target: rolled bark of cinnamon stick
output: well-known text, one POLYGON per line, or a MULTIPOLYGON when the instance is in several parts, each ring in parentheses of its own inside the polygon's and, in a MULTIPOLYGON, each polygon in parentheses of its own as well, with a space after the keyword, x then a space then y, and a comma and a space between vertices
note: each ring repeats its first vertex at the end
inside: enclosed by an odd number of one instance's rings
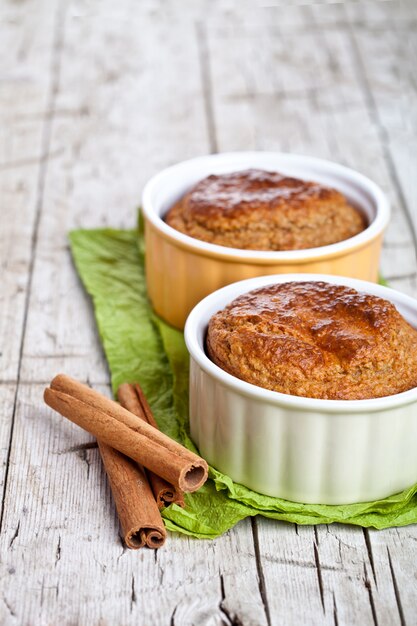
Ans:
MULTIPOLYGON (((117 394, 117 398, 122 406, 155 428, 159 428, 154 417, 144 394, 142 390, 138 384, 123 383, 118 389, 117 394)), ((146 472, 158 507, 162 509, 171 503, 175 503, 183 507, 185 504, 182 492, 175 488, 176 487, 148 469, 146 472)))
POLYGON ((52 408, 86 430, 106 444, 116 449, 168 481, 181 491, 192 492, 200 488, 208 477, 208 467, 206 461, 168 437, 116 403, 88 387, 64 375, 59 375, 52 380, 50 388, 45 389, 44 400, 52 408))
POLYGON ((146 545, 151 548, 159 548, 164 544, 166 537, 166 531, 157 505, 143 468, 135 462, 118 451, 99 440, 98 441, 99 449, 109 481, 119 518, 124 541, 129 548, 138 549, 146 545))
POLYGON ((144 413, 149 424, 154 427, 158 428, 158 426, 149 405, 148 401, 139 384, 135 382, 134 388, 140 403, 143 408, 144 413))
MULTIPOLYGON (((144 414, 148 423, 156 428, 159 428, 157 423, 154 417, 146 397, 138 382, 133 385, 138 398, 139 402, 143 409, 144 414)), ((176 490, 176 496, 172 501, 182 507, 185 507, 184 497, 183 493, 176 490)))

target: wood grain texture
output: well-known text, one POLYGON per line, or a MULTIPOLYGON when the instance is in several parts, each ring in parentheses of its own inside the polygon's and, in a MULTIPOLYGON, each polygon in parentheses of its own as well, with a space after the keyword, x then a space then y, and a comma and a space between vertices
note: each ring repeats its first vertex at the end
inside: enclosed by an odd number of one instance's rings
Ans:
MULTIPOLYGON (((6 475, 8 471, 9 463, 9 451, 12 425, 15 409, 16 392, 17 384, 0 384, 0 498, 3 499, 3 489, 6 475)), ((2 502, 0 513, 0 519, 4 507, 2 502)))
POLYGON ((27 307, 30 278, 36 245, 35 230, 39 209, 44 166, 47 122, 46 118, 50 89, 50 69, 53 40, 54 2, 40 2, 35 18, 26 12, 24 7, 3 3, 0 8, 0 26, 2 34, 0 38, 0 269, 1 275, 0 308, 0 381, 17 380, 27 307))
POLYGON ((4 491, 10 467, 10 448, 13 435, 17 393, 21 373, 20 368, 26 324, 32 271, 36 248, 36 228, 39 212, 44 165, 44 156, 47 123, 45 118, 50 90, 49 86, 55 3, 40 1, 36 17, 32 20, 23 7, 4 3, 0 8, 0 26, 2 35, 0 39, 0 274, 1 278, 0 295, 0 383, 1 409, 0 438, 0 532, 2 527, 4 508, 4 491))
POLYGON ((159 20, 140 12, 132 19, 129 3, 122 3, 115 8, 109 3, 107 8, 112 17, 107 17, 106 7, 99 13, 76 15, 68 8, 51 140, 51 150, 61 155, 49 163, 45 184, 45 205, 41 216, 38 251, 34 273, 22 374, 26 380, 38 380, 40 365, 47 380, 59 371, 71 371, 75 378, 97 382, 107 382, 108 375, 94 325, 83 321, 91 318, 89 300, 82 292, 68 252, 67 234, 70 229, 79 227, 134 226, 142 188, 147 178, 165 165, 207 150, 207 132, 201 96, 201 78, 193 32, 180 22, 173 31, 168 20, 159 20), (180 76, 183 89, 176 89, 180 76))
POLYGON ((417 535, 416 526, 379 532, 341 526, 301 527, 261 519, 244 521, 217 541, 197 541, 171 534, 162 550, 130 552, 121 545, 115 509, 94 440, 41 404, 43 386, 61 369, 109 394, 108 372, 95 328, 91 307, 71 264, 66 231, 76 227, 133 226, 143 184, 157 170, 178 160, 217 150, 252 149, 289 150, 338 160, 371 176, 388 192, 394 210, 382 258, 382 271, 394 287, 417 296, 415 237, 410 223, 416 223, 415 82, 413 76, 417 11, 413 1, 332 4, 324 6, 236 7, 234 2, 151 2, 41 0, 2 4, 1 10, 0 153, 1 216, 0 227, 0 264, 8 273, 0 285, 0 486, 5 483, 0 551, 0 624, 11 625, 149 626, 317 624, 383 626, 415 624, 417 535))

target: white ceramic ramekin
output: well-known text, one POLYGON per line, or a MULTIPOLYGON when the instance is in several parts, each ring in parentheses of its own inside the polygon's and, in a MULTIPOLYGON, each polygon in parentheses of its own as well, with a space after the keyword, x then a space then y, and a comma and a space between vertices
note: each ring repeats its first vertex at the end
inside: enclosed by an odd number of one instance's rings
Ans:
POLYGON ((210 317, 240 295, 258 287, 290 281, 319 280, 345 285, 390 300, 412 325, 417 327, 417 301, 392 289, 368 282, 336 276, 303 274, 258 277, 232 284, 209 295, 196 306, 188 317, 185 329, 185 339, 191 358, 190 385, 190 416, 191 436, 208 462, 237 482, 262 493, 294 501, 309 503, 341 504, 376 500, 398 492, 417 482, 417 388, 395 395, 375 399, 346 401, 313 399, 288 395, 264 389, 243 381, 225 372, 211 361, 205 353, 205 337, 210 317))
POLYGON ((154 309, 161 317, 177 328, 183 328, 188 313, 203 297, 225 285, 241 280, 268 274, 303 272, 343 275, 377 282, 382 237, 389 218, 389 206, 385 195, 377 185, 361 174, 338 164, 315 158, 290 154, 267 152, 239 152, 205 156, 179 163, 160 172, 146 184, 143 194, 142 203, 145 222, 147 287, 154 309), (166 224, 164 217, 169 208, 198 181, 209 175, 241 170, 254 168, 276 171, 307 180, 312 180, 337 189, 366 214, 369 224, 367 228, 356 236, 340 242, 312 249, 285 251, 259 251, 235 249, 200 241, 184 234, 166 224))

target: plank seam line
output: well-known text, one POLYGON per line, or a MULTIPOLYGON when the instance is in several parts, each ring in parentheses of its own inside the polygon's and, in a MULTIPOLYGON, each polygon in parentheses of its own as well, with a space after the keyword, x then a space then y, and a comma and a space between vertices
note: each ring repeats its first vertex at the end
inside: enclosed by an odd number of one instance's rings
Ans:
POLYGON ((362 528, 365 543, 368 555, 368 557, 372 572, 376 588, 378 588, 374 561, 372 548, 371 539, 368 528, 362 528))
MULTIPOLYGON (((316 567, 316 571, 319 590, 320 597, 323 611, 324 615, 326 612, 324 597, 324 591, 322 575, 318 547, 317 534, 316 536, 316 540, 313 541, 313 546, 314 556, 316 567)), ((314 528, 316 534, 316 525, 314 528)))
POLYGON ((218 153, 218 144, 214 114, 213 97, 213 91, 209 53, 206 28, 202 22, 197 21, 195 24, 195 30, 201 76, 206 123, 210 149, 210 153, 218 153))
POLYGON ((220 583, 221 599, 219 605, 219 610, 221 614, 225 619, 224 626, 244 626, 240 619, 236 615, 232 615, 229 611, 224 605, 226 597, 225 592, 224 583, 224 579, 223 574, 219 572, 220 578, 220 583))
POLYGON ((333 614, 334 626, 339 626, 338 617, 338 610, 335 595, 334 590, 333 592, 333 614))
POLYGON ((258 585, 261 598, 263 604, 267 622, 268 626, 272 626, 269 606, 267 596, 265 579, 262 566, 260 548, 257 521, 255 517, 251 517, 251 524, 254 546, 256 562, 256 566, 258 577, 258 585))
POLYGON ((368 592, 368 597, 371 609, 372 619, 373 617, 374 626, 378 626, 378 619, 377 617, 375 604, 373 596, 371 580, 370 582, 365 562, 363 565, 364 567, 364 585, 368 592))
POLYGON ((357 71, 357 75, 363 91, 368 111, 371 117, 375 121, 385 161, 393 184, 397 192, 400 205, 410 231, 414 247, 414 252, 417 260, 417 235, 401 183, 400 182, 394 160, 391 153, 387 131, 380 118, 378 108, 370 86, 368 76, 364 65, 355 34, 349 21, 345 6, 342 5, 345 12, 348 24, 347 32, 350 40, 353 53, 353 59, 355 63, 357 71))
POLYGON ((406 623, 403 609, 401 599, 397 582, 394 570, 390 553, 388 545, 387 548, 388 561, 391 575, 394 591, 401 626, 406 626, 406 623))
POLYGON ((0 534, 2 530, 9 474, 11 452, 13 440, 22 363, 23 351, 26 335, 29 306, 32 289, 34 267, 38 241, 39 229, 43 203, 44 190, 50 150, 51 136, 56 97, 59 86, 60 66, 65 15, 65 7, 64 3, 59 3, 56 12, 54 28, 54 37, 51 49, 50 72, 50 82, 47 108, 53 113, 45 120, 42 130, 42 144, 41 153, 46 157, 40 161, 37 185, 37 199, 35 209, 35 216, 30 248, 29 273, 25 298, 21 340, 20 341, 17 375, 9 437, 0 514, 0 534))

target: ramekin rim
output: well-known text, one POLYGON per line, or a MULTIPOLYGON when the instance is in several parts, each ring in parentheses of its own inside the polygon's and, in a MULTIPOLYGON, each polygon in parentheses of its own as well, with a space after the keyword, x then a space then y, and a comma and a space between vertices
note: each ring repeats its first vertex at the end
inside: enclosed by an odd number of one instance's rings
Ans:
POLYGON ((322 281, 349 286, 364 291, 366 287, 370 286, 372 290, 366 292, 384 296, 394 304, 401 303, 411 305, 417 312, 417 300, 392 288, 362 280, 340 276, 321 274, 300 274, 281 274, 257 277, 236 282, 226 286, 208 295, 195 306, 187 317, 184 332, 185 341, 190 357, 209 375, 228 387, 245 396, 261 400, 270 404, 283 406, 304 411, 350 414, 368 411, 372 413, 383 410, 387 410, 409 404, 417 399, 417 387, 397 394, 377 398, 354 400, 341 400, 310 398, 302 396, 296 396, 266 389, 240 379, 223 370, 212 361, 198 343, 197 328, 210 300, 214 300, 220 296, 225 296, 239 285, 242 289, 239 294, 234 294, 230 299, 224 299, 219 309, 225 306, 237 296, 253 289, 271 284, 295 281, 322 281), (391 298, 394 293, 396 298, 391 298))
POLYGON ((156 229, 168 239, 188 249, 193 250, 197 253, 219 258, 249 261, 294 262, 306 262, 340 255, 354 250, 367 244, 384 231, 389 221, 390 215, 390 208, 388 199, 384 192, 375 182, 359 172, 351 168, 329 160, 300 154, 268 151, 236 151, 204 155, 185 160, 165 168, 153 176, 145 185, 142 196, 142 208, 144 215, 156 229), (238 159, 255 158, 260 155, 271 157, 282 157, 296 163, 301 160, 326 168, 330 172, 339 173, 356 180, 362 188, 366 188, 374 196, 376 207, 376 216, 364 230, 350 238, 324 246, 299 250, 279 251, 258 251, 227 247, 202 241, 185 234, 168 225, 154 210, 152 196, 154 189, 168 173, 188 167, 195 163, 211 160, 219 162, 238 159))

